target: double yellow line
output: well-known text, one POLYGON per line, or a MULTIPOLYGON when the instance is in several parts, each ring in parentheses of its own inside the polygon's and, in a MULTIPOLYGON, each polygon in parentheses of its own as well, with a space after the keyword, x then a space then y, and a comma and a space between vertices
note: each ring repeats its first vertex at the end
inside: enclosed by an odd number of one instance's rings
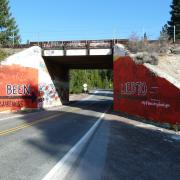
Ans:
MULTIPOLYGON (((33 122, 28 123, 24 123, 20 125, 13 128, 8 129, 0 131, 0 137, 3 136, 4 136, 17 131, 30 127, 34 126, 40 123, 51 120, 54 118, 55 118, 69 112, 77 112, 81 110, 81 108, 70 108, 68 111, 64 112, 60 112, 53 115, 51 115, 47 117, 42 117, 42 118, 38 120, 34 120, 33 122)), ((87 106, 83 106, 85 107, 88 107, 94 105, 92 104, 96 104, 94 103, 87 106)))
POLYGON ((49 120, 57 117, 61 115, 63 115, 59 113, 51 116, 50 116, 42 118, 38 120, 34 121, 30 123, 24 123, 20 125, 13 128, 8 129, 6 130, 0 131, 0 136, 2 136, 15 132, 19 130, 33 126, 38 124, 49 120))
POLYGON ((54 118, 58 117, 64 114, 64 113, 71 112, 75 112, 80 111, 80 108, 75 108, 77 109, 70 110, 66 112, 60 112, 56 114, 48 116, 49 117, 44 117, 38 120, 34 120, 33 122, 28 123, 24 123, 20 125, 13 128, 12 128, 5 130, 0 131, 0 136, 4 136, 17 131, 30 127, 34 126, 40 123, 51 120, 54 118))

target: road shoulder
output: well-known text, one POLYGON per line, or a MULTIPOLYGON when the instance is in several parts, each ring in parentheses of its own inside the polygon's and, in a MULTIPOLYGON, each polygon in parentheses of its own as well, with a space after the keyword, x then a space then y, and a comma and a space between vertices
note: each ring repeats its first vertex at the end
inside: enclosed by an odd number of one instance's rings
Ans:
POLYGON ((103 180, 107 180, 134 179, 179 179, 180 175, 179 171, 180 163, 180 159, 179 155, 180 149, 180 141, 174 140, 173 141, 172 136, 179 136, 176 132, 162 128, 136 120, 131 119, 133 118, 124 117, 117 113, 111 112, 106 117, 110 122, 110 127, 109 140, 107 152, 106 163, 104 170, 103 180))

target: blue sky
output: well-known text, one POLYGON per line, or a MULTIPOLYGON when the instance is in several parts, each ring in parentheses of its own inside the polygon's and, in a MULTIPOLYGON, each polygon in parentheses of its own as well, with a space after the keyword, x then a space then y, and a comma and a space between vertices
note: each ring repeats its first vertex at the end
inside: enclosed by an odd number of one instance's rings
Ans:
POLYGON ((136 33, 141 37, 145 31, 150 39, 156 39, 159 35, 161 28, 170 18, 170 13, 169 15, 171 0, 10 0, 11 11, 16 20, 19 27, 22 40, 22 42, 26 42, 28 40, 32 41, 53 40, 72 40, 95 39, 122 38, 128 38, 132 33, 136 33))

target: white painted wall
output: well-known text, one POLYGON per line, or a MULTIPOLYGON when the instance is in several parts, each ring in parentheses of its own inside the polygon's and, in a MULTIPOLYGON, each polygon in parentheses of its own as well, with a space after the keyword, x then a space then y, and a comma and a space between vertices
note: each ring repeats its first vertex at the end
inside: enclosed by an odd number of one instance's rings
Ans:
POLYGON ((125 48, 122 44, 116 44, 114 47, 114 55, 115 57, 126 56, 127 54, 127 52, 125 48))
POLYGON ((44 50, 44 56, 63 56, 64 55, 64 51, 62 50, 44 50))
POLYGON ((0 64, 5 65, 19 65, 25 67, 29 67, 34 68, 38 70, 38 83, 39 89, 40 91, 44 91, 44 99, 43 103, 39 102, 38 105, 39 109, 40 107, 45 108, 60 105, 62 105, 61 101, 57 94, 56 89, 47 69, 47 68, 41 53, 42 52, 40 47, 36 46, 35 46, 13 55, 9 57, 4 61, 0 64), (57 100, 53 100, 55 99, 51 97, 53 92, 55 96, 58 97, 57 100), (48 90, 47 88, 48 86, 48 90))
POLYGON ((110 49, 90 49, 90 55, 111 55, 112 54, 112 50, 110 49))
MULTIPOLYGON (((87 53, 86 49, 68 49, 70 50, 66 50, 66 56, 86 56, 87 54, 87 53)), ((112 50, 110 49, 90 49, 90 55, 110 55, 112 54, 112 50)), ((64 56, 64 54, 63 50, 44 50, 44 56, 64 56)))
POLYGON ((67 50, 66 53, 67 56, 86 56, 86 49, 76 49, 72 50, 67 50))
POLYGON ((39 66, 39 62, 42 58, 41 53, 41 49, 42 48, 34 46, 36 47, 32 47, 20 52, 16 54, 12 55, 3 61, 2 62, 1 64, 4 65, 14 65, 12 64, 20 65, 26 67, 38 68, 39 66))

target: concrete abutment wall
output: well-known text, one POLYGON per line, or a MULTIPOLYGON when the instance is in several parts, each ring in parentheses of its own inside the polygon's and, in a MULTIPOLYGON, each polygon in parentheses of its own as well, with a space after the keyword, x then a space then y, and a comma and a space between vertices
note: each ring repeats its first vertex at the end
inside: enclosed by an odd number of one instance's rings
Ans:
POLYGON ((175 80, 171 77, 165 73, 154 69, 152 65, 148 64, 140 65, 135 63, 131 57, 125 55, 125 50, 120 46, 116 46, 114 54, 114 110, 133 115, 139 116, 148 119, 164 123, 176 124, 180 125, 180 84, 175 80))
POLYGON ((44 108, 61 105, 69 101, 69 97, 68 88, 69 90, 68 81, 68 70, 60 69, 57 70, 57 67, 50 67, 47 70, 47 66, 45 63, 41 53, 41 48, 37 47, 32 47, 9 57, 0 64, 0 111, 14 111, 24 109, 44 108), (52 74, 53 71, 57 73, 52 74))
POLYGON ((61 66, 51 63, 47 63, 49 62, 45 60, 45 61, 49 74, 51 77, 53 81, 54 85, 62 103, 63 104, 67 104, 69 101, 69 69, 66 67, 61 66))
MULTIPOLYGON (((51 59, 43 59, 41 48, 37 47, 32 47, 30 48, 11 56, 0 64, 0 111, 9 111, 33 108, 44 108, 61 105, 69 102, 69 71, 68 66, 62 64, 60 65, 51 62, 51 59)), ((114 48, 114 60, 113 64, 114 78, 114 110, 160 122, 174 124, 180 124, 180 83, 175 81, 174 78, 155 70, 152 66, 147 64, 141 65, 136 64, 126 53, 124 49, 121 45, 116 45, 114 48)), ((109 62, 108 67, 111 67, 111 56, 108 56, 107 62, 109 62)), ((87 67, 87 64, 83 64, 83 58, 78 61, 87 67)), ((72 68, 76 66, 71 63, 72 68)), ((100 68, 99 64, 95 66, 100 68)), ((101 58, 100 56, 95 59, 101 58)))

